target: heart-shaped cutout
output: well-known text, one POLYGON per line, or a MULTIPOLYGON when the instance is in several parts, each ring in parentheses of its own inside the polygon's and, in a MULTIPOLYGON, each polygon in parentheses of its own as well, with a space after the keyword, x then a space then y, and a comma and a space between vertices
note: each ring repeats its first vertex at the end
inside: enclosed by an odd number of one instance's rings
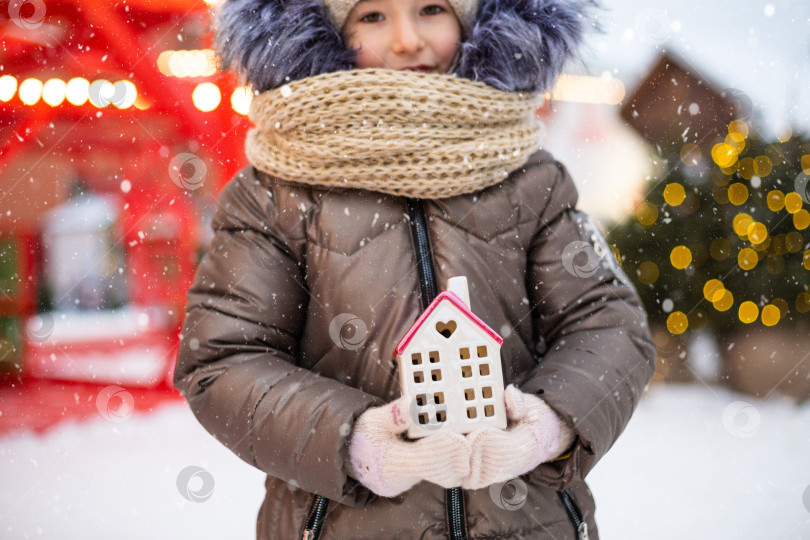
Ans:
POLYGON ((444 322, 440 321, 436 323, 435 327, 438 333, 439 333, 445 338, 449 339, 455 331, 457 327, 456 322, 452 320, 448 322, 444 322))

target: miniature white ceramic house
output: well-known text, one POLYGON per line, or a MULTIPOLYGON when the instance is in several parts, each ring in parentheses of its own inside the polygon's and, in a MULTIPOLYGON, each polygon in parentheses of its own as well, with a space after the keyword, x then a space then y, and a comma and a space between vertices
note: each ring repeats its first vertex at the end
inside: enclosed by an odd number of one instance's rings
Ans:
POLYGON ((411 438, 423 437, 442 429, 449 429, 464 434, 481 427, 504 429, 506 425, 506 415, 503 400, 504 387, 500 355, 503 339, 471 311, 466 277, 461 276, 448 279, 448 290, 441 292, 421 315, 396 347, 395 354, 399 367, 400 381, 402 394, 411 396, 410 414, 414 421, 407 434, 411 438))

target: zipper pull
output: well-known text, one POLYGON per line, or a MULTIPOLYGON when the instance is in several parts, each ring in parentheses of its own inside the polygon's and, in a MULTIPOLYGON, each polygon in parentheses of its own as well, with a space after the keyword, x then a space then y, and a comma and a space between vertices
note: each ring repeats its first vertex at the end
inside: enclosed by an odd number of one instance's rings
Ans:
POLYGON ((310 529, 305 529, 303 533, 303 540, 314 540, 315 536, 314 531, 310 529))
POLYGON ((587 523, 584 521, 582 521, 578 528, 578 539, 581 540, 589 540, 589 536, 587 523))

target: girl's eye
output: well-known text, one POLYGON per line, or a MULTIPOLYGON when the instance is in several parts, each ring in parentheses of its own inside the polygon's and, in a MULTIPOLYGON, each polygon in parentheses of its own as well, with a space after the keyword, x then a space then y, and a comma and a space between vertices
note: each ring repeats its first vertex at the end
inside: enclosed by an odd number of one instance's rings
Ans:
POLYGON ((380 13, 376 12, 372 12, 364 16, 360 19, 361 22, 365 22, 369 23, 378 22, 381 20, 382 16, 380 13))
POLYGON ((427 12, 428 15, 435 15, 440 13, 444 11, 443 7, 439 5, 431 5, 424 8, 423 11, 427 12))

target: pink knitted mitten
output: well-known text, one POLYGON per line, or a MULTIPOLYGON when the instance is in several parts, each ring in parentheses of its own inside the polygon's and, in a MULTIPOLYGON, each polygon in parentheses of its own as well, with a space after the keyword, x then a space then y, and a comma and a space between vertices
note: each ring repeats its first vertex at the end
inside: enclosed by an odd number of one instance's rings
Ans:
POLYGON ((543 400, 534 395, 527 394, 519 390, 511 384, 505 390, 504 395, 507 417, 510 421, 510 426, 505 430, 483 428, 466 435, 472 447, 470 473, 461 484, 466 489, 480 489, 495 483, 507 481, 532 470, 540 464, 560 456, 573 442, 575 434, 543 400))
POLYGON ((349 454, 354 475, 362 484, 380 496, 393 497, 409 489, 421 480, 426 480, 446 488, 459 486, 470 471, 470 444, 464 436, 453 432, 441 432, 414 441, 402 439, 400 435, 407 430, 412 421, 409 414, 409 398, 404 396, 384 406, 368 409, 356 420, 349 445, 349 454))

